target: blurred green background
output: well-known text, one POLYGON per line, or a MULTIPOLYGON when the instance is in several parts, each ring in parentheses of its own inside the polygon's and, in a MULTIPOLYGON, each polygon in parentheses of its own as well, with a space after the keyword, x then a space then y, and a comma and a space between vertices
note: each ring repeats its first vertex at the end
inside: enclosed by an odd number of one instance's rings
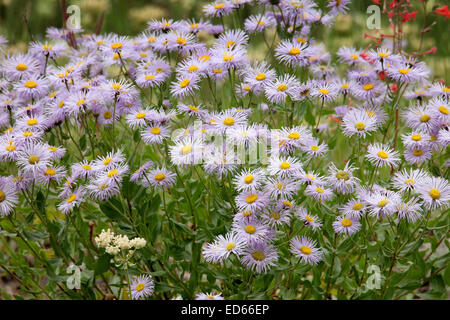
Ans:
MULTIPOLYGON (((158 19, 163 17, 177 19, 198 18, 202 17, 202 8, 204 4, 212 1, 198 0, 66 0, 67 6, 74 4, 79 6, 81 10, 81 26, 88 34, 93 32, 101 14, 105 13, 101 32, 113 32, 124 35, 136 35, 145 29, 146 22, 154 18, 158 19)), ((26 50, 26 44, 30 39, 24 17, 28 18, 30 30, 34 38, 40 39, 44 36, 46 28, 50 26, 61 27, 62 21, 61 0, 0 0, 0 33, 7 37, 12 45, 12 50, 26 50)), ((333 28, 316 35, 316 38, 326 43, 329 51, 333 53, 342 45, 352 45, 356 47, 366 47, 372 39, 364 39, 364 33, 375 34, 374 30, 369 30, 366 26, 366 21, 369 15, 366 11, 368 6, 374 3, 369 0, 352 0, 350 15, 339 16, 333 28)), ((433 70, 435 79, 444 79, 448 84, 450 67, 448 34, 450 29, 450 20, 444 20, 444 17, 431 14, 427 17, 426 26, 437 20, 431 32, 425 34, 423 47, 426 51, 436 45, 437 49, 436 54, 426 56, 425 60, 433 70)), ((415 7, 409 11, 419 10, 416 21, 409 22, 404 25, 408 44, 406 51, 411 52, 417 50, 420 40, 420 31, 424 25, 422 4, 419 0, 410 0, 415 7)), ((428 11, 446 4, 447 0, 429 0, 427 5, 428 11)), ((382 14, 381 31, 387 34, 391 32, 387 18, 382 14)), ((248 16, 252 12, 247 5, 242 16, 248 16)), ((318 2, 323 7, 328 0, 319 0, 318 2)))

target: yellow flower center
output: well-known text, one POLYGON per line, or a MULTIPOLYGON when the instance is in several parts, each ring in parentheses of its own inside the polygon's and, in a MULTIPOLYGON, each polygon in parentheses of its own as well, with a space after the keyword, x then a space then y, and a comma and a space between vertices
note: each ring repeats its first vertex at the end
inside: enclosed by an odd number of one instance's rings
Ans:
POLYGON ((152 127, 154 128, 150 128, 152 129, 150 130, 152 134, 157 135, 158 135, 162 132, 161 131, 159 127, 152 127))
POLYGON ((231 40, 228 40, 226 44, 227 48, 229 48, 235 44, 235 41, 231 40))
POLYGON ((230 54, 225 54, 223 57, 223 61, 228 62, 234 59, 234 56, 230 54))
POLYGON ((278 84, 277 90, 280 91, 286 91, 288 88, 289 87, 285 84, 280 84, 279 86, 278 84))
POLYGON ((279 213, 275 212, 274 212, 270 214, 270 217, 275 220, 279 220, 280 218, 280 217, 279 213))
POLYGON ((255 251, 252 253, 252 257, 257 261, 263 261, 265 258, 265 256, 263 252, 259 251, 255 251))
POLYGON ((413 151, 413 155, 416 156, 421 156, 423 154, 423 150, 419 149, 414 149, 413 151))
POLYGON ((313 151, 318 151, 319 149, 319 147, 318 146, 314 146, 314 145, 309 148, 313 151))
POLYGON ((448 108, 444 106, 440 106, 438 109, 440 113, 441 112, 443 114, 447 115, 449 114, 449 110, 448 108))
POLYGON ((225 118, 223 122, 224 124, 225 125, 230 126, 234 125, 235 121, 233 118, 229 117, 225 118))
POLYGON ((191 153, 193 148, 192 145, 187 145, 183 147, 182 150, 181 149, 183 155, 185 155, 191 153))
POLYGON ((144 283, 140 283, 136 285, 135 290, 139 292, 143 290, 145 287, 144 283))
POLYGON ((22 63, 21 63, 16 66, 16 70, 20 71, 24 71, 27 70, 27 65, 22 63))
POLYGON ((346 218, 344 219, 342 219, 341 222, 342 226, 346 227, 350 227, 352 225, 352 221, 350 219, 346 218))
POLYGON ((73 194, 66 200, 68 203, 71 203, 76 200, 76 196, 77 195, 73 194))
POLYGON ((410 70, 409 68, 404 69, 400 68, 399 70, 398 68, 398 72, 405 75, 406 74, 408 74, 410 70))
POLYGON ((266 74, 264 73, 259 73, 259 74, 255 76, 255 79, 259 81, 261 81, 265 79, 266 79, 266 74))
POLYGON ((56 173, 54 169, 50 168, 51 169, 46 170, 44 173, 45 176, 54 176, 56 173))
POLYGON ((365 130, 364 129, 366 125, 362 122, 358 122, 355 124, 355 128, 359 131, 365 130))
POLYGON ((228 243, 226 246, 226 250, 229 251, 233 250, 236 246, 235 243, 228 243))
POLYGON ((189 72, 193 72, 198 71, 199 68, 197 66, 193 65, 189 67, 188 70, 189 72))
POLYGON ((382 208, 386 206, 388 204, 388 200, 382 199, 384 200, 380 200, 377 205, 378 205, 378 207, 382 208))
POLYGON ((154 75, 146 75, 145 78, 145 80, 151 80, 155 79, 156 76, 154 75))
POLYGON ((325 95, 329 94, 329 90, 327 89, 319 89, 318 92, 321 93, 325 95))
POLYGON ((305 219, 310 222, 314 222, 314 219, 308 215, 307 216, 306 214, 305 219))
POLYGON ((4 201, 6 198, 6 197, 5 193, 1 190, 0 191, 0 203, 4 201))
POLYGON ((310 247, 306 246, 301 246, 300 249, 301 253, 305 254, 306 255, 310 255, 312 251, 310 247))
POLYGON ((434 188, 430 190, 429 193, 431 197, 435 200, 439 199, 440 198, 440 194, 439 190, 438 190, 435 188, 434 188))
POLYGON ((112 170, 107 173, 108 178, 109 177, 113 177, 117 175, 118 173, 119 172, 115 169, 112 170))
POLYGON ((290 168, 291 166, 289 162, 282 162, 280 165, 280 169, 281 169, 285 170, 290 168))
POLYGON ((295 48, 291 48, 289 51, 289 54, 292 55, 299 55, 301 52, 301 50, 297 48, 293 47, 295 48))
POLYGON ((358 56, 355 54, 351 54, 350 57, 351 59, 356 60, 358 59, 358 56))
POLYGON ((431 117, 428 115, 425 114, 421 116, 420 119, 421 122, 427 122, 429 121, 431 117))
POLYGON ((388 158, 388 154, 387 153, 383 151, 380 151, 377 153, 378 157, 379 157, 383 159, 387 159, 388 158))
POLYGON ((219 3, 221 4, 214 5, 214 9, 218 10, 224 8, 225 6, 225 4, 223 3, 219 3))
POLYGON ((85 170, 90 170, 93 168, 89 165, 82 165, 82 168, 85 170))
POLYGON ((121 90, 122 86, 120 84, 116 83, 114 83, 113 85, 112 83, 112 88, 115 90, 121 90))
POLYGON ((349 173, 345 171, 340 171, 336 173, 336 178, 337 178, 341 180, 345 180, 345 181, 349 180, 349 173))
POLYGON ((250 204, 254 202, 258 199, 258 196, 255 194, 251 194, 246 197, 246 202, 250 204))
POLYGON ((176 41, 178 44, 183 45, 188 41, 184 38, 178 37, 176 41))
POLYGON ((246 233, 251 234, 255 233, 256 229, 253 225, 247 225, 245 228, 245 232, 248 232, 246 233))
POLYGON ((107 118, 107 120, 112 118, 112 113, 108 111, 105 111, 103 115, 106 120, 107 118))
POLYGON ((39 122, 35 119, 29 119, 28 121, 27 119, 27 123, 30 127, 31 126, 35 125, 39 122))
POLYGON ((184 88, 190 84, 190 80, 189 79, 185 79, 180 82, 180 87, 183 88, 184 88))
POLYGON ((283 184, 279 183, 275 185, 276 188, 280 190, 283 190, 285 187, 283 184))
POLYGON ((39 157, 36 155, 31 155, 28 160, 31 165, 33 165, 39 162, 39 157))
POLYGON ((146 113, 140 112, 141 113, 137 113, 136 116, 137 119, 141 119, 145 117, 146 115, 146 113))
POLYGON ((8 145, 7 147, 6 145, 6 150, 8 151, 12 151, 16 150, 16 146, 12 145, 8 145))
POLYGON ((373 89, 374 87, 375 86, 371 83, 367 84, 362 87, 364 89, 362 90, 368 91, 373 89))
POLYGON ((361 210, 363 208, 363 204, 361 203, 355 203, 352 208, 354 210, 361 210))
POLYGON ((319 187, 316 187, 315 191, 316 189, 316 193, 317 192, 321 194, 325 192, 325 190, 319 187))
POLYGON ((25 81, 25 85, 24 83, 25 87, 26 87, 31 89, 36 87, 37 85, 38 84, 34 81, 27 81, 26 83, 25 81))
POLYGON ((164 180, 166 176, 165 175, 164 173, 159 173, 155 175, 154 178, 156 181, 160 181, 164 180))
POLYGON ((410 178, 408 179, 406 179, 404 183, 410 185, 410 184, 414 184, 415 182, 415 180, 410 178))
POLYGON ((23 134, 23 136, 28 137, 29 137, 33 136, 33 132, 31 131, 24 131, 23 134))
POLYGON ((421 135, 419 134, 415 134, 411 136, 411 139, 414 141, 420 141, 421 139, 421 135))
POLYGON ((108 157, 104 160, 103 164, 104 162, 104 165, 108 165, 112 160, 112 158, 108 157))
POLYGON ((122 48, 122 44, 121 42, 118 42, 111 44, 111 48, 114 49, 118 49, 122 48))
POLYGON ((298 140, 300 138, 300 134, 296 132, 293 132, 289 134, 288 137, 289 139, 298 140))
POLYGON ((254 177, 252 175, 248 175, 244 177, 244 182, 247 184, 249 184, 253 182, 254 181, 254 177))

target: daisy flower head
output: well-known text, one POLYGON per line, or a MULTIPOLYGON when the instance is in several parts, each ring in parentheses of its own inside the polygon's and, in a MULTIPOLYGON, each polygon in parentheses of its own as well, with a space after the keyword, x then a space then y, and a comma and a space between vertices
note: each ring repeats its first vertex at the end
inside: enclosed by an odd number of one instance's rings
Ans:
POLYGON ((45 171, 50 164, 51 156, 50 152, 46 146, 40 143, 29 143, 24 145, 23 149, 19 152, 17 160, 17 164, 21 170, 25 173, 31 173, 35 175, 39 172, 45 171))
POLYGON ((406 109, 402 114, 403 119, 405 120, 407 126, 411 128, 412 130, 423 131, 430 133, 434 127, 436 122, 438 121, 436 114, 428 105, 424 104, 417 103, 412 106, 406 109))
POLYGON ((267 244, 263 242, 255 242, 253 243, 249 243, 247 247, 244 250, 241 260, 243 264, 246 268, 256 272, 257 273, 265 273, 270 270, 271 267, 275 266, 278 259, 278 253, 273 245, 267 244))
POLYGON ((26 99, 38 99, 43 97, 48 94, 49 87, 45 78, 33 75, 16 83, 15 88, 19 97, 26 99))
POLYGON ((153 144, 158 144, 162 143, 165 138, 169 137, 169 129, 167 126, 155 124, 153 125, 149 125, 142 130, 141 133, 142 138, 145 143, 150 145, 153 144))
POLYGON ((309 185, 313 185, 318 184, 316 185, 321 185, 325 184, 325 179, 314 171, 311 171, 307 172, 303 170, 302 169, 298 176, 299 181, 304 184, 309 185))
POLYGON ((276 21, 274 17, 272 15, 265 13, 267 14, 263 14, 253 15, 247 18, 244 23, 245 30, 249 33, 252 33, 261 32, 270 27, 276 25, 276 21))
POLYGON ((298 96, 299 94, 298 90, 299 86, 299 81, 293 76, 288 74, 284 74, 283 76, 278 77, 274 80, 269 83, 265 86, 265 94, 268 100, 273 103, 280 103, 285 102, 288 97, 293 100, 298 100, 298 96))
POLYGON ((289 177, 285 178, 280 176, 276 176, 268 179, 264 190, 272 199, 276 199, 280 198, 287 199, 292 199, 298 190, 299 184, 297 180, 289 177))
POLYGON ((235 7, 236 6, 232 1, 226 0, 217 0, 212 3, 208 4, 207 4, 203 7, 203 11, 206 16, 217 17, 225 16, 226 15, 230 14, 235 7))
POLYGON ((239 47, 245 47, 248 43, 249 38, 247 34, 243 31, 238 29, 239 30, 228 30, 221 34, 214 45, 215 48, 224 48, 231 49, 239 47))
POLYGON ((357 169, 347 162, 344 169, 340 170, 336 167, 334 163, 331 163, 329 169, 329 175, 327 179, 327 184, 331 185, 333 189, 337 192, 342 194, 346 194, 353 193, 355 187, 361 180, 353 175, 353 171, 357 169))
POLYGON ((365 202, 359 199, 352 199, 354 200, 349 200, 345 205, 338 209, 341 212, 342 216, 358 219, 365 213, 367 206, 365 202))
POLYGON ((390 216, 395 213, 397 205, 401 202, 401 197, 399 193, 392 191, 388 190, 387 192, 381 191, 383 190, 379 190, 370 193, 366 195, 364 199, 368 206, 368 212, 370 216, 374 216, 380 219, 386 216, 390 216))
POLYGON ((430 89, 430 94, 433 96, 438 97, 442 97, 449 98, 450 96, 450 87, 449 87, 444 84, 440 82, 434 82, 430 89))
POLYGON ((396 167, 396 166, 400 160, 398 153, 390 148, 379 143, 375 143, 368 146, 368 152, 365 157, 374 165, 378 167, 381 167, 385 165, 388 165, 392 167, 396 167))
POLYGON ((238 192, 247 191, 253 191, 257 190, 261 188, 265 181, 263 172, 259 169, 254 170, 245 170, 240 173, 233 178, 233 183, 235 184, 235 188, 238 192))
POLYGON ((226 71, 243 67, 249 64, 249 62, 245 48, 241 46, 234 46, 229 48, 225 47, 218 47, 214 49, 212 58, 211 59, 211 65, 213 65, 217 68, 220 68, 226 71))
POLYGON ((39 67, 38 63, 34 58, 29 55, 20 54, 16 54, 4 60, 4 65, 6 77, 12 81, 17 81, 23 78, 27 78, 39 73, 39 67))
POLYGON ((333 196, 333 192, 329 189, 327 188, 323 185, 316 184, 312 184, 307 186, 304 192, 306 195, 310 196, 316 200, 319 201, 326 201, 330 200, 333 196))
POLYGON ((290 177, 294 176, 298 174, 302 168, 301 163, 296 159, 292 157, 280 157, 272 156, 269 160, 268 171, 270 175, 275 176, 286 177, 290 177))
POLYGON ((302 263, 312 265, 317 265, 323 258, 323 253, 321 249, 317 246, 317 242, 307 237, 303 237, 295 236, 290 241, 290 251, 295 257, 299 258, 302 263))
POLYGON ((359 231, 361 227, 361 224, 358 219, 350 217, 342 216, 337 216, 335 221, 334 221, 332 225, 336 233, 348 235, 351 235, 359 231))
POLYGON ((60 197, 64 198, 60 204, 57 207, 62 213, 67 214, 72 211, 74 207, 79 206, 84 200, 85 190, 80 187, 70 193, 69 197, 64 197, 60 193, 60 197))
POLYGON ((113 181, 109 181, 111 182, 96 179, 92 179, 90 183, 86 185, 86 192, 89 193, 89 196, 96 201, 103 201, 107 200, 120 193, 120 188, 118 184, 113 181))
POLYGON ((248 242, 263 242, 268 240, 270 235, 270 229, 268 225, 264 223, 253 215, 252 215, 245 219, 238 219, 234 220, 232 226, 232 230, 240 237, 244 239, 248 242))
POLYGON ((416 198, 412 198, 412 199, 406 202, 402 202, 397 205, 397 214, 399 219, 404 219, 408 221, 410 223, 412 223, 418 220, 422 215, 422 208, 420 203, 418 199, 416 198))
POLYGON ((403 134, 402 137, 402 141, 405 146, 409 148, 410 147, 425 147, 430 139, 430 135, 424 132, 416 131, 414 131, 407 134, 403 134))
POLYGON ((406 148, 404 152, 404 156, 405 160, 411 164, 414 164, 419 165, 432 158, 432 151, 430 147, 428 146, 420 147, 422 146, 411 146, 406 148))
POLYGON ((265 192, 259 191, 251 190, 249 191, 244 191, 240 193, 240 194, 236 196, 236 202, 237 206, 240 210, 253 212, 260 211, 265 208, 269 204, 270 199, 265 192))
POLYGON ((339 61, 345 63, 349 65, 353 65, 359 63, 363 63, 364 61, 360 56, 361 51, 356 49, 353 47, 341 46, 337 52, 337 56, 339 57, 339 61))
POLYGON ((176 178, 176 174, 169 171, 165 168, 164 167, 160 168, 156 168, 152 170, 151 170, 146 174, 144 175, 146 183, 148 178, 148 183, 150 183, 150 185, 156 189, 158 188, 163 190, 171 187, 175 184, 176 178))
POLYGON ((264 62, 257 62, 250 66, 244 70, 242 75, 244 78, 244 82, 247 83, 254 92, 258 93, 264 90, 265 85, 269 83, 274 80, 276 76, 276 72, 268 65, 264 62))
POLYGON ((10 177, 0 177, 0 215, 3 216, 9 215, 14 209, 19 202, 19 198, 17 192, 16 186, 10 177))
POLYGON ((280 62, 285 64, 290 67, 305 66, 309 64, 309 58, 311 55, 311 50, 308 43, 301 43, 283 40, 280 43, 275 50, 275 56, 280 62))
POLYGON ((357 98, 364 101, 370 101, 375 99, 380 96, 384 93, 385 87, 377 81, 369 80, 370 81, 365 81, 357 84, 354 88, 352 92, 353 95, 357 98))
POLYGON ((450 203, 450 186, 449 182, 445 178, 439 177, 427 177, 418 183, 416 189, 417 192, 424 203, 426 208, 433 210, 439 208, 447 208, 450 203))
POLYGON ((117 151, 108 152, 106 156, 101 155, 97 157, 98 158, 94 161, 92 166, 94 167, 96 172, 112 169, 118 165, 121 165, 125 163, 126 159, 122 151, 121 150, 117 150, 117 151))
POLYGON ((392 79, 397 82, 409 83, 413 83, 424 79, 424 74, 417 68, 406 63, 402 63, 392 65, 385 69, 388 76, 392 79))
POLYGON ((174 165, 184 166, 196 164, 200 163, 203 158, 204 147, 201 141, 197 139, 191 137, 187 137, 176 142, 174 146, 170 146, 169 150, 171 161, 174 165))
POLYGON ((434 98, 428 103, 428 107, 432 113, 437 122, 438 125, 445 124, 449 124, 450 122, 450 105, 447 99, 441 98, 434 98))
POLYGON ((220 131, 220 132, 225 133, 228 129, 245 126, 247 125, 247 114, 240 112, 236 112, 236 110, 230 109, 225 110, 219 113, 214 116, 214 120, 212 123, 213 127, 220 131))
POLYGON ((300 147, 301 150, 305 152, 309 156, 314 158, 317 157, 321 157, 325 155, 328 151, 329 150, 327 144, 323 143, 319 143, 319 140, 317 139, 312 138, 312 139, 307 140, 305 144, 300 147))
POLYGON ((364 111, 356 108, 348 111, 343 117, 343 126, 342 130, 345 135, 350 137, 356 134, 360 138, 366 138, 364 137, 377 129, 376 122, 376 117, 371 117, 364 111))
POLYGON ((238 256, 242 254, 243 250, 247 243, 245 239, 241 237, 234 232, 230 232, 224 236, 222 235, 217 236, 213 243, 207 245, 204 249, 202 253, 206 261, 215 263, 223 261, 229 257, 231 253, 232 253, 238 256))
POLYGON ((321 220, 315 215, 308 213, 308 212, 305 208, 301 207, 300 206, 296 212, 296 214, 299 218, 303 222, 305 226, 309 226, 315 231, 321 228, 322 224, 321 220))
POLYGON ((154 282, 149 275, 141 275, 138 277, 132 282, 131 287, 131 298, 134 300, 139 300, 144 299, 152 295, 154 291, 154 282))
POLYGON ((211 292, 209 293, 197 293, 195 299, 196 300, 224 300, 224 298, 222 295, 222 293, 215 293, 211 292))
POLYGON ((273 228, 280 226, 289 224, 291 216, 291 212, 288 210, 280 210, 276 207, 272 207, 265 210, 261 216, 261 220, 268 225, 273 228))
POLYGON ((184 97, 192 95, 199 87, 198 83, 200 79, 199 79, 198 75, 190 73, 188 73, 179 76, 178 80, 171 83, 171 94, 172 94, 178 98, 184 98, 184 97))
POLYGON ((55 181, 58 184, 64 178, 66 174, 66 170, 61 166, 48 166, 45 171, 39 172, 36 178, 38 183, 43 186, 46 187, 50 184, 51 181, 55 181))
POLYGON ((337 97, 339 92, 339 88, 333 83, 322 81, 317 81, 313 86, 311 92, 311 96, 314 97, 318 98, 324 101, 325 102, 329 102, 334 101, 337 97))
POLYGON ((186 113, 190 116, 204 117, 203 116, 207 114, 207 110, 204 110, 201 105, 193 105, 189 104, 179 103, 178 106, 178 110, 181 112, 186 113))

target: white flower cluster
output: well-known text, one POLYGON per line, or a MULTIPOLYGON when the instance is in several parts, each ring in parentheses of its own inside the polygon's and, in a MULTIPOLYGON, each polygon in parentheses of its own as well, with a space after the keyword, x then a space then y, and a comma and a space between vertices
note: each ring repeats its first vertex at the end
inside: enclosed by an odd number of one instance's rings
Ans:
MULTIPOLYGON (((121 250, 126 250, 137 249, 143 248, 146 244, 146 240, 142 238, 135 238, 130 240, 126 235, 115 235, 109 228, 107 231, 103 230, 95 239, 97 246, 101 248, 105 248, 106 253, 113 255, 119 254, 121 250)), ((129 253, 135 252, 133 250, 129 253)))

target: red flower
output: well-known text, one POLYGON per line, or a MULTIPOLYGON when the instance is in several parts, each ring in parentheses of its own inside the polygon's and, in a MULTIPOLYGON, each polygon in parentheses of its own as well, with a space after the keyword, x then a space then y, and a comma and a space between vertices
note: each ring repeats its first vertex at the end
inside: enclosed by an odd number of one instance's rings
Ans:
POLYGON ((405 11, 403 14, 402 22, 404 23, 410 21, 412 18, 415 22, 416 19, 416 16, 418 12, 418 11, 409 12, 405 11))
POLYGON ((437 8, 434 12, 436 14, 445 16, 445 18, 446 20, 450 18, 450 13, 449 9, 447 5, 446 5, 441 8, 437 8))
POLYGON ((396 82, 394 85, 393 83, 390 87, 391 91, 394 93, 396 93, 398 89, 396 82))
POLYGON ((379 78, 383 81, 385 81, 386 73, 387 72, 379 72, 378 74, 379 78))

